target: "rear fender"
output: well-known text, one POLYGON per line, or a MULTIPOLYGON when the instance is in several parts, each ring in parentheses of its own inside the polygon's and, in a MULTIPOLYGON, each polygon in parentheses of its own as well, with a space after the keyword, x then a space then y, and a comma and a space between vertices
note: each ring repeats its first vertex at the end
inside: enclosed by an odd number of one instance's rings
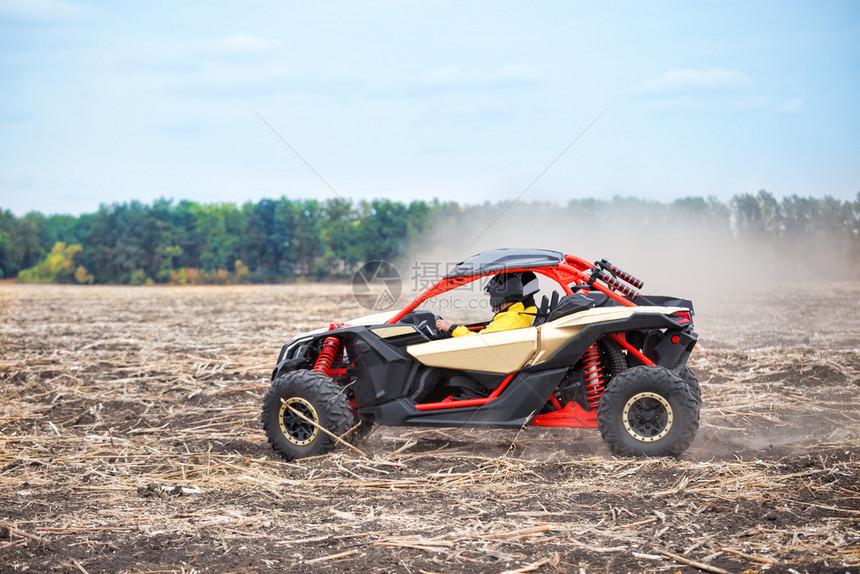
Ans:
MULTIPOLYGON (((697 337, 692 330, 692 325, 685 329, 679 329, 678 325, 667 316, 659 313, 637 313, 626 319, 596 323, 585 326, 548 356, 538 355, 533 363, 522 371, 532 372, 571 366, 576 364, 588 348, 599 339, 611 333, 623 333, 631 331, 649 331, 653 329, 687 333, 688 337, 684 338, 679 353, 683 353, 685 348, 691 351, 697 337)), ((659 365, 671 369, 675 368, 675 362, 680 354, 673 357, 666 349, 663 356, 648 357, 659 365)))
POLYGON ((697 339, 697 334, 690 328, 684 329, 671 329, 662 334, 662 338, 653 349, 658 358, 655 361, 657 364, 677 373, 684 364, 695 346, 697 339))

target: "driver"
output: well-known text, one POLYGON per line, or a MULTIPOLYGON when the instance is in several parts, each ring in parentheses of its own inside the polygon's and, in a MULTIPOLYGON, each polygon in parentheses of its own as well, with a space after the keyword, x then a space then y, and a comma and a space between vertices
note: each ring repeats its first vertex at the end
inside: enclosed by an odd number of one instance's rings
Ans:
MULTIPOLYGON (((482 330, 478 332, 482 334, 526 327, 531 325, 537 310, 533 296, 539 289, 537 276, 532 272, 521 272, 501 273, 494 276, 486 285, 485 291, 490 297, 490 304, 495 314, 492 321, 482 330)), ((449 322, 441 318, 436 321, 437 329, 454 337, 475 334, 464 325, 453 325, 449 322)))

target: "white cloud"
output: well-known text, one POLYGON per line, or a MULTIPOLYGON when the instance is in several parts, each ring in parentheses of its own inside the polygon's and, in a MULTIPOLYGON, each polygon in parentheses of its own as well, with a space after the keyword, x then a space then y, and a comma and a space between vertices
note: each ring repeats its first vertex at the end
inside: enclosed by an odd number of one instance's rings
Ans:
POLYGON ((803 110, 803 100, 796 99, 782 103, 777 99, 760 92, 760 88, 749 75, 739 70, 723 69, 697 70, 695 68, 669 71, 642 84, 638 91, 653 109, 675 113, 683 112, 704 113, 796 113, 803 110))
POLYGON ((717 69, 705 70, 685 69, 669 71, 658 77, 645 82, 641 87, 644 92, 662 95, 685 93, 701 93, 732 90, 749 87, 753 84, 752 79, 745 73, 735 70, 723 70, 717 69))

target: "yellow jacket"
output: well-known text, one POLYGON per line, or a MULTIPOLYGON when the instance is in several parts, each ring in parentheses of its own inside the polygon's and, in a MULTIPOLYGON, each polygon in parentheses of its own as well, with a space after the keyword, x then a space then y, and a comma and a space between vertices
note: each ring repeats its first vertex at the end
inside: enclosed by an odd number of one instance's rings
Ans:
MULTIPOLYGON (((482 334, 526 327, 532 324, 537 309, 534 305, 525 308, 522 302, 517 302, 506 309, 496 314, 491 322, 482 330, 478 332, 482 334)), ((466 326, 460 325, 451 331, 451 335, 455 337, 470 335, 476 332, 470 331, 466 326)))

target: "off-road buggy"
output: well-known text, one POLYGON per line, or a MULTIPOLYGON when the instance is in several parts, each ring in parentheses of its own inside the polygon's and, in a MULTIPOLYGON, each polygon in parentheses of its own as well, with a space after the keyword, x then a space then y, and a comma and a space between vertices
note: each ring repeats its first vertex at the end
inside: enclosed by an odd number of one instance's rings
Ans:
MULTIPOLYGON (((674 297, 639 294, 643 282, 604 260, 595 263, 548 249, 495 249, 472 256, 456 266, 402 310, 370 315, 298 336, 283 346, 263 402, 262 423, 272 448, 288 460, 320 454, 332 449, 340 441, 356 441, 375 424, 398 426, 408 425, 513 428, 528 426, 597 428, 613 453, 620 455, 678 456, 693 442, 698 426, 701 401, 699 383, 685 363, 697 341, 691 301, 674 297), (558 283, 555 290, 543 290, 531 327, 451 338, 436 330, 436 314, 418 307, 443 293, 499 273, 530 272, 558 283)), ((466 325, 477 332, 485 322, 466 325)))

